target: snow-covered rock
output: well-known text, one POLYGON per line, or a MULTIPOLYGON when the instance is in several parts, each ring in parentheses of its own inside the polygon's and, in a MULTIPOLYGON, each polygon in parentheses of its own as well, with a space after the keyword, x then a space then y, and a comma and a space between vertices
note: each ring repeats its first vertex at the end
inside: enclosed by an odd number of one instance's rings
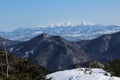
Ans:
POLYGON ((99 69, 95 68, 88 71, 87 72, 85 68, 78 68, 80 69, 76 69, 68 70, 60 71, 47 75, 47 78, 52 78, 52 80, 120 80, 120 78, 118 77, 111 77, 110 74, 102 69, 99 69), (105 75, 106 74, 108 75, 105 75))

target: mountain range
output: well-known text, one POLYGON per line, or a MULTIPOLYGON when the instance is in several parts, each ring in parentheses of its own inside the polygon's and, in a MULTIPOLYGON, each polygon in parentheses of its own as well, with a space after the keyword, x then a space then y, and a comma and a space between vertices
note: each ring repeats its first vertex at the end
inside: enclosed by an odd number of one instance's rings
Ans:
POLYGON ((63 70, 63 69, 67 69, 71 67, 76 64, 81 64, 86 62, 93 61, 105 62, 110 61, 115 59, 120 58, 120 48, 119 50, 120 44, 120 32, 116 32, 118 33, 110 34, 103 35, 97 38, 90 40, 84 40, 75 42, 66 40, 62 37, 58 36, 56 36, 45 34, 44 33, 37 36, 27 41, 22 42, 12 45, 9 46, 9 52, 13 55, 15 55, 19 57, 23 58, 27 57, 32 59, 36 64, 43 66, 48 69, 52 71, 63 70))
POLYGON ((17 44, 10 46, 10 49, 9 49, 12 54, 20 57, 31 57, 34 61, 36 63, 39 65, 43 66, 50 70, 60 70, 64 68, 64 69, 73 64, 81 62, 87 60, 87 55, 85 55, 85 53, 81 48, 80 46, 73 42, 70 42, 59 36, 54 36, 46 34, 42 34, 38 36, 31 39, 31 40, 17 44))
POLYGON ((0 33, 2 37, 3 36, 5 38, 12 40, 26 41, 32 39, 34 37, 43 33, 46 33, 52 35, 61 36, 65 38, 66 40, 73 41, 86 40, 96 38, 102 35, 107 34, 114 33, 120 31, 120 26, 111 25, 107 26, 95 24, 91 24, 85 23, 77 24, 67 23, 64 23, 60 24, 53 24, 49 26, 42 27, 40 26, 41 27, 27 28, 20 28, 10 32, 5 32, 1 31, 0 33))

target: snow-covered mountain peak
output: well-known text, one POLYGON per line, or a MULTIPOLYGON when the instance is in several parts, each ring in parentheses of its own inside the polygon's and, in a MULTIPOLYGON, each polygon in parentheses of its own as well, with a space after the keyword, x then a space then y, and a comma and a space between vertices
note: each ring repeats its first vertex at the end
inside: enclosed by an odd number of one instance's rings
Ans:
POLYGON ((79 25, 79 24, 71 22, 61 22, 63 23, 58 23, 45 25, 39 25, 38 27, 46 28, 47 27, 64 27, 71 26, 75 26, 79 25))
POLYGON ((75 26, 79 24, 75 24, 71 22, 64 22, 62 23, 51 24, 50 27, 54 27, 67 26, 75 26))
POLYGON ((96 24, 88 22, 87 22, 83 22, 79 25, 84 26, 91 26, 89 25, 93 26, 96 24))
POLYGON ((83 22, 80 24, 75 23, 71 22, 63 22, 61 23, 57 23, 44 26, 38 26, 41 27, 66 27, 70 26, 68 27, 72 26, 70 27, 75 26, 92 26, 96 25, 96 24, 88 22, 83 22))

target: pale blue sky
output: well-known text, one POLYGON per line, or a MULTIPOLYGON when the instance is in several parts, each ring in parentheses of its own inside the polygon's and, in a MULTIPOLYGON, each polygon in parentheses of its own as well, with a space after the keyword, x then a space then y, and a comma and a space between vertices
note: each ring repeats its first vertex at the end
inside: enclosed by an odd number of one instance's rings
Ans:
POLYGON ((40 25, 46 25, 56 23, 68 22, 79 23, 86 21, 84 22, 89 22, 98 24, 109 25, 113 24, 116 25, 120 25, 120 0, 0 0, 0 31, 8 31, 13 30, 17 28, 24 27, 36 27, 40 25))

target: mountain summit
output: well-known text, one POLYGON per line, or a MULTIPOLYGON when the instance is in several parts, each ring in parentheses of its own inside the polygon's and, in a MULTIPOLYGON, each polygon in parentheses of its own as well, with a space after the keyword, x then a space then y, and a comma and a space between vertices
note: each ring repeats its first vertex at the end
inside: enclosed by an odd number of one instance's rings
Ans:
POLYGON ((74 64, 86 61, 88 60, 87 56, 83 50, 82 50, 80 46, 73 42, 70 42, 59 36, 55 36, 44 34, 40 34, 42 35, 39 35, 35 37, 30 40, 16 45, 12 45, 10 49, 12 49, 11 52, 12 54, 23 58, 23 57, 28 56, 32 58, 36 64, 43 66, 50 70, 54 71, 58 70, 65 69, 68 67, 69 67, 74 64))

